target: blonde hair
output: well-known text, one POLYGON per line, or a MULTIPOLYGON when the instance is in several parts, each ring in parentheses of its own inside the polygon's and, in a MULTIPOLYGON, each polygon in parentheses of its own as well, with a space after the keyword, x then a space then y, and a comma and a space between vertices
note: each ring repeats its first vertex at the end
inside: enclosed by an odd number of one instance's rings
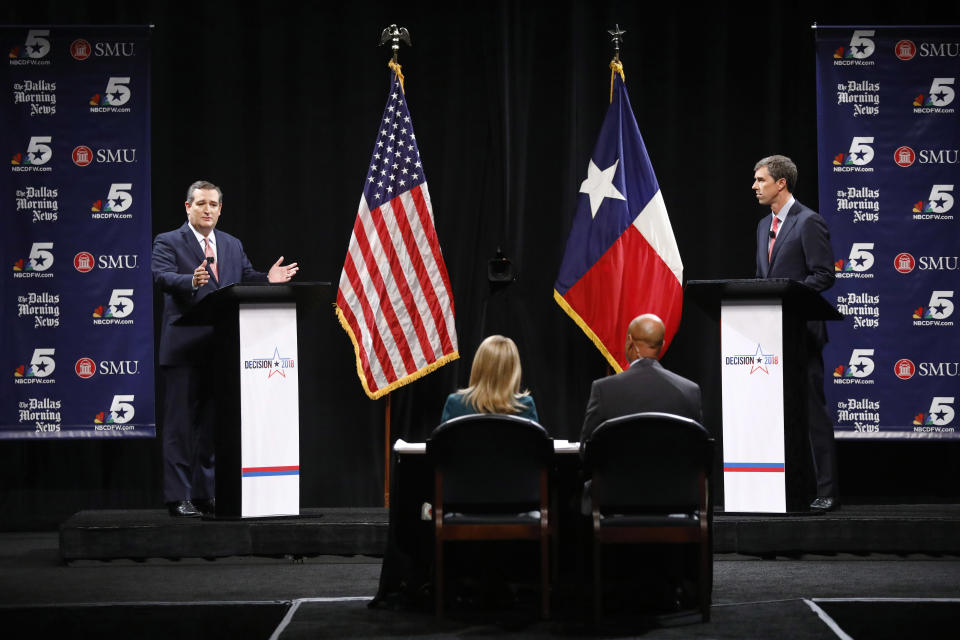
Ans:
POLYGON ((500 335, 491 335, 481 342, 473 359, 469 387, 458 392, 464 395, 464 401, 480 413, 493 413, 512 414, 519 413, 524 408, 517 398, 528 395, 528 391, 520 392, 521 368, 517 345, 510 338, 500 335))

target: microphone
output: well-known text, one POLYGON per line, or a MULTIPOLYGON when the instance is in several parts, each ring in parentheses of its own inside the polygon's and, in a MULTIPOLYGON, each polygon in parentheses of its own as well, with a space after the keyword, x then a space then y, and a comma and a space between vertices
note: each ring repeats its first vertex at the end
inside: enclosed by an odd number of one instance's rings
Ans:
MULTIPOLYGON (((214 263, 215 261, 215 257, 213 256, 210 256, 206 257, 206 262, 208 266, 214 263)), ((773 233, 771 230, 771 234, 773 233)))
MULTIPOLYGON (((771 239, 775 239, 776 237, 776 232, 775 232, 772 230, 769 231, 769 236, 771 239)), ((213 260, 212 256, 211 258, 208 258, 208 261, 212 261, 213 260)))

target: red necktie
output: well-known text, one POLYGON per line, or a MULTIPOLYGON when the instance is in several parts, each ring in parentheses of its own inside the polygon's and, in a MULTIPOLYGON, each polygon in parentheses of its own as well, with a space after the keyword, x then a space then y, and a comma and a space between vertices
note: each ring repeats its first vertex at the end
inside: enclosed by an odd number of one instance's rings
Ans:
POLYGON ((207 237, 204 238, 205 248, 204 255, 208 258, 214 258, 213 261, 208 262, 207 266, 215 278, 219 281, 218 271, 212 244, 207 237))
POLYGON ((778 228, 779 220, 778 216, 774 216, 773 219, 772 234, 769 241, 768 250, 768 263, 772 256, 772 249, 774 245, 778 228))

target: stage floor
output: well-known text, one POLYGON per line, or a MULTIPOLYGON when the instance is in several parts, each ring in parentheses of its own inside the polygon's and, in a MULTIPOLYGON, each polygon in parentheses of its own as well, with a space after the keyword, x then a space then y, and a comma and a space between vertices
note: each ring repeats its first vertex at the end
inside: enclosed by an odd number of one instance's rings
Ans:
MULTIPOLYGON (((301 517, 217 521, 197 518, 172 518, 163 510, 126 510, 80 511, 60 526, 60 553, 63 561, 162 558, 212 558, 233 556, 308 557, 323 555, 354 555, 383 556, 388 540, 388 510, 384 508, 333 508, 325 509, 303 509, 301 517)), ((844 553, 937 554, 960 554, 960 504, 928 505, 854 505, 823 515, 756 515, 715 513, 714 521, 714 552, 764 556, 844 553)))

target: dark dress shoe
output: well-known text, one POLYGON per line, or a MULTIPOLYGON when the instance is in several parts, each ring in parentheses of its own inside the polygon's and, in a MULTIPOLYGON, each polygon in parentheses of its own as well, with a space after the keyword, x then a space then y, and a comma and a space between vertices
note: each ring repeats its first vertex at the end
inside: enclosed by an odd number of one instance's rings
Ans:
POLYGON ((193 503, 200 512, 205 515, 213 515, 216 511, 216 507, 215 498, 211 498, 207 499, 198 499, 193 501, 193 503))
POLYGON ((817 497, 810 505, 810 510, 817 512, 826 512, 834 510, 839 507, 839 502, 837 499, 830 497, 817 497))
POLYGON ((169 514, 173 517, 196 517, 201 515, 201 513, 192 502, 188 500, 167 503, 169 514))

